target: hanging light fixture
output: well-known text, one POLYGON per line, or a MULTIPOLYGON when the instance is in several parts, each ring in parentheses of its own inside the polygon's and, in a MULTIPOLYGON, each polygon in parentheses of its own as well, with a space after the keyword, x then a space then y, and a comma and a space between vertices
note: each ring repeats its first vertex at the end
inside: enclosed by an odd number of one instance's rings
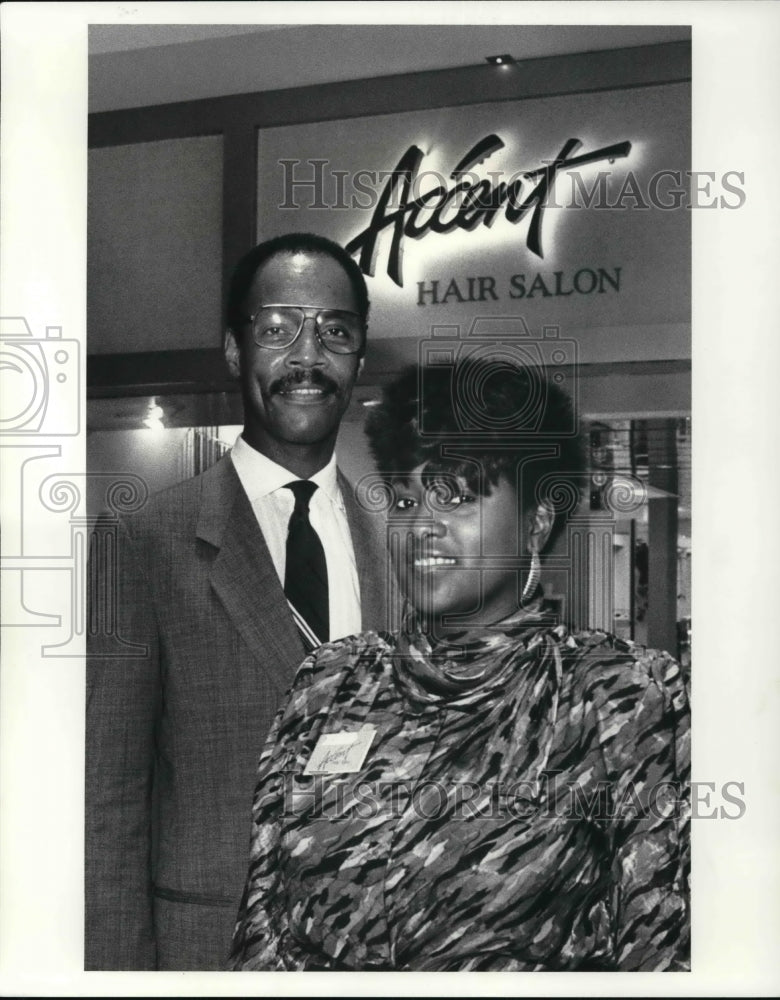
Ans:
POLYGON ((152 397, 150 401, 147 413, 143 420, 144 427, 153 431, 160 431, 164 430, 164 425, 161 419, 165 416, 163 408, 159 405, 157 397, 152 397))
POLYGON ((515 58, 509 54, 504 54, 500 55, 495 55, 486 57, 486 60, 489 64, 502 67, 508 67, 516 64, 515 58))

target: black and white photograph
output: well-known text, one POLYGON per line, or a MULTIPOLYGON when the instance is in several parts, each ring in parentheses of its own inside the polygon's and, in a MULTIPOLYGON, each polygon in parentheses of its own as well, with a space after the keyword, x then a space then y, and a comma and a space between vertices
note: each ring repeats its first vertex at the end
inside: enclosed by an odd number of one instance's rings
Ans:
POLYGON ((777 155, 770 53, 780 34, 777 12, 757 4, 268 4, 4 4, 2 381, 3 545, 2 905, 0 977, 15 995, 201 995, 330 995, 774 995, 778 810, 773 794, 777 698, 765 633, 777 532, 758 497, 771 501, 769 375, 773 368, 771 155, 777 155), (309 972, 307 977, 229 977, 234 972, 309 972), (16 154, 36 141, 43 155, 31 162, 16 154))

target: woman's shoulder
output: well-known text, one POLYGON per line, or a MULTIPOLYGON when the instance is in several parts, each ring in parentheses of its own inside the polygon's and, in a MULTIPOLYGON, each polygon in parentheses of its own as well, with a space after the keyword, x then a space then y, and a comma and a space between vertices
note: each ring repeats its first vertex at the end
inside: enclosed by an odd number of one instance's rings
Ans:
POLYGON ((386 671, 391 658, 386 655, 392 650, 392 638, 385 633, 365 632, 323 644, 307 656, 298 668, 280 713, 283 728, 286 730, 323 713, 329 713, 344 696, 344 691, 348 689, 355 695, 362 685, 386 671))
POLYGON ((654 774, 660 782, 668 772, 683 781, 688 774, 690 750, 690 711, 687 687, 679 664, 669 653, 620 638, 603 631, 585 630, 568 633, 562 640, 562 659, 564 674, 568 679, 568 700, 571 716, 579 719, 586 715, 593 719, 609 773, 633 774, 648 783, 654 774))
POLYGON ((685 682, 679 663, 672 655, 665 651, 648 647, 601 630, 569 630, 561 628, 557 631, 564 669, 574 684, 583 688, 592 699, 623 703, 643 697, 650 691, 657 691, 669 697, 674 697, 675 692, 684 692, 685 682))
POLYGON ((304 688, 325 684, 339 684, 346 676, 368 671, 381 662, 394 647, 393 637, 389 633, 372 631, 367 631, 322 644, 305 659, 299 668, 293 685, 293 689, 304 688))

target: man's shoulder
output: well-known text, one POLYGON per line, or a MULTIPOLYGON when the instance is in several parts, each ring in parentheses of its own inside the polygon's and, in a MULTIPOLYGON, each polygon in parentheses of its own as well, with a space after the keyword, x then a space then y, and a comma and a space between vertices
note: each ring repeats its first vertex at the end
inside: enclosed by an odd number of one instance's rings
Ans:
POLYGON ((179 482, 151 495, 141 508, 123 516, 122 520, 131 534, 152 530, 156 527, 163 526, 169 530, 177 525, 190 527, 199 516, 205 502, 221 508, 233 501, 240 485, 229 455, 219 460, 216 464, 198 475, 179 482))
POLYGON ((353 527, 359 527, 362 531, 384 532, 386 520, 386 513, 384 505, 385 496, 373 486, 373 480, 362 479, 356 483, 352 482, 341 469, 337 467, 337 482, 341 493, 348 519, 353 527))

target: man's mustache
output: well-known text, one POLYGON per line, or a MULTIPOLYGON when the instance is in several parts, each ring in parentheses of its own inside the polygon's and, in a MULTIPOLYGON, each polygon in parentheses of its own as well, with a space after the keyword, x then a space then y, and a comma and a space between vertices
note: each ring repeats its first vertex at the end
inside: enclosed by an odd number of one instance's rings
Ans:
POLYGON ((289 374, 272 382, 269 388, 270 393, 283 393, 289 390, 303 385, 314 388, 319 388, 324 391, 334 393, 338 392, 338 384, 316 368, 308 371, 296 371, 289 374))

